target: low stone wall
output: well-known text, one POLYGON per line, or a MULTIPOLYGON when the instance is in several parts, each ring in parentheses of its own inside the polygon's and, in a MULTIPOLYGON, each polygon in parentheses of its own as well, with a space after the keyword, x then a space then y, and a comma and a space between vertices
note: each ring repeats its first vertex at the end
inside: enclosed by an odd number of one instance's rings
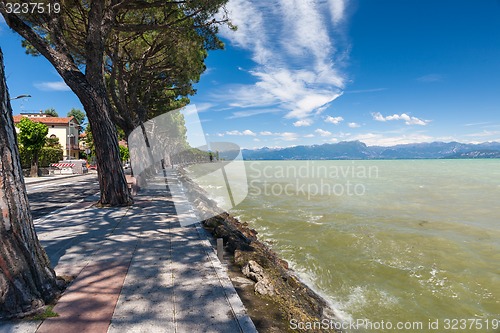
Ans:
MULTIPOLYGON (((40 167, 39 166, 38 171, 39 176, 44 176, 49 175, 49 170, 51 170, 51 168, 49 167, 40 167)), ((29 177, 30 175, 30 168, 26 168, 28 169, 23 169, 23 176, 25 177, 29 177)))
MULTIPOLYGON (((207 198, 206 192, 189 179, 184 170, 178 170, 181 174, 180 178, 183 183, 190 201, 194 203, 198 212, 206 217, 202 222, 203 226, 217 238, 223 238, 225 247, 234 257, 235 264, 239 266, 243 274, 255 282, 254 289, 257 294, 271 299, 280 306, 281 313, 287 321, 294 320, 298 322, 318 322, 324 319, 329 320, 337 320, 335 314, 324 299, 304 284, 288 266, 287 262, 278 257, 276 253, 266 245, 258 240, 256 230, 249 228, 247 223, 243 223, 229 214, 224 213, 214 216, 216 211, 220 211, 215 202, 207 198)), ((296 329, 300 332, 331 332, 333 331, 320 329, 296 329)))

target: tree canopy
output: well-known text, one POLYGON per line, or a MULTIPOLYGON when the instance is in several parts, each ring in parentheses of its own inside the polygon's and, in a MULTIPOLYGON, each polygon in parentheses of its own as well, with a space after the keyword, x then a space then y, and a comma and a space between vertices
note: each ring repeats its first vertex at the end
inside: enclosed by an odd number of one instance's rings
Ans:
POLYGON ((37 122, 32 121, 27 117, 23 117, 17 125, 20 130, 18 137, 19 143, 23 145, 27 149, 31 151, 35 151, 41 149, 44 145, 46 141, 46 137, 48 133, 48 128, 45 124, 37 122))
POLYGON ((44 110, 43 114, 49 115, 53 117, 57 117, 59 116, 57 112, 54 108, 51 108, 44 110))
MULTIPOLYGON (((228 0, 197 0, 175 1, 140 0, 102 0, 96 1, 78 0, 62 0, 60 13, 33 13, 23 14, 7 13, 4 2, 0 2, 0 10, 7 24, 27 41, 28 52, 41 54, 49 60, 67 84, 79 98, 83 105, 92 128, 98 163, 102 205, 123 205, 131 202, 120 160, 116 130, 111 120, 113 111, 105 81, 105 68, 114 65, 112 56, 106 57, 107 50, 112 50, 113 43, 119 34, 121 43, 142 39, 151 44, 155 37, 172 34, 174 36, 182 32, 201 36, 208 43, 214 40, 219 25, 228 21, 223 7, 228 0), (221 13, 221 19, 214 18, 217 13, 221 13)), ((169 45, 160 43, 154 48, 167 50, 169 45)), ((147 52, 143 54, 144 60, 155 59, 147 52)), ((149 103, 141 101, 141 106, 145 104, 149 108, 149 103)), ((146 109, 135 109, 144 114, 146 109)))
MULTIPOLYGON (((199 79, 206 68, 204 62, 208 50, 220 49, 224 44, 217 38, 215 29, 197 28, 196 24, 192 18, 185 17, 170 33, 166 34, 161 31, 151 30, 145 30, 134 32, 118 30, 112 32, 113 36, 112 41, 106 50, 109 60, 106 67, 107 75, 108 91, 112 100, 114 121, 128 134, 135 128, 145 121, 168 111, 184 106, 190 102, 188 96, 195 93, 193 86, 199 79)), ((151 15, 159 25, 166 25, 184 15, 181 10, 177 8, 176 15, 165 16, 160 10, 151 10, 151 15)), ((142 18, 136 17, 137 22, 142 18)), ((125 16, 123 20, 130 19, 125 16)))
POLYGON ((86 116, 85 112, 75 108, 72 108, 67 114, 68 118, 69 117, 73 116, 78 123, 79 124, 78 128, 78 132, 80 135, 83 131, 83 123, 86 116))
POLYGON ((81 110, 76 108, 72 108, 67 114, 68 118, 69 117, 73 116, 77 122, 81 125, 86 117, 86 116, 85 112, 81 111, 81 110))
POLYGON ((123 146, 119 146, 120 148, 120 155, 122 162, 125 162, 129 160, 130 159, 130 155, 129 150, 127 147, 123 146))

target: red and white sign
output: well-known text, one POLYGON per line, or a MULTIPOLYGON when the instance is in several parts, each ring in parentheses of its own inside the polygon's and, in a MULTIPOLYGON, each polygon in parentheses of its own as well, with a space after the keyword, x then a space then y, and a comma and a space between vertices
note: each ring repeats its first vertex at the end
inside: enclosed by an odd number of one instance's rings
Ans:
POLYGON ((50 165, 53 167, 64 168, 74 167, 76 165, 73 163, 54 163, 50 165))

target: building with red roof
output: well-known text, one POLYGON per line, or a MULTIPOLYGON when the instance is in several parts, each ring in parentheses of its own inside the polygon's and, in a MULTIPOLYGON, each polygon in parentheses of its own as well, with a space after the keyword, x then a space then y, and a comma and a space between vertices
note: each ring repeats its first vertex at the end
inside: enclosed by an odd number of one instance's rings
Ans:
MULTIPOLYGON (((13 116, 15 124, 19 123, 23 117, 27 117, 33 121, 42 123, 48 126, 48 137, 57 137, 64 150, 65 159, 78 159, 80 150, 79 143, 79 136, 78 129, 80 125, 74 117, 54 117, 41 112, 39 113, 22 113, 19 115, 13 116)), ((15 131, 18 131, 17 126, 15 131)))

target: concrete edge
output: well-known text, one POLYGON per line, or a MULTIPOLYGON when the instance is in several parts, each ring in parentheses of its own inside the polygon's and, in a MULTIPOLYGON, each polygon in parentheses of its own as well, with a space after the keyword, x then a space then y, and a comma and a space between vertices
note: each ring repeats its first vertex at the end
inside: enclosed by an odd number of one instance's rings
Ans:
POLYGON ((204 247, 205 252, 210 260, 211 263, 223 288, 227 300, 240 327, 242 333, 257 333, 257 330, 253 322, 247 312, 245 307, 231 281, 227 273, 227 269, 218 258, 214 249, 208 238, 208 236, 199 222, 194 224, 204 247))
POLYGON ((39 179, 32 181, 30 181, 26 182, 26 179, 33 179, 29 177, 24 177, 24 181, 26 186, 28 185, 37 184, 50 181, 53 180, 57 180, 71 178, 84 176, 91 175, 88 173, 86 174, 76 174, 64 176, 57 176, 53 177, 47 176, 38 177, 39 179))
MULTIPOLYGON (((192 223, 195 227, 200 238, 204 251, 209 259, 217 275, 219 282, 223 288, 226 300, 231 308, 235 318, 242 333, 256 333, 258 332, 253 322, 248 314, 227 273, 227 270, 218 258, 208 237, 200 223, 200 219, 196 212, 189 201, 183 203, 183 209, 189 208, 189 212, 185 212, 183 213, 192 215, 196 222, 192 223)), ((177 170, 175 170, 177 177, 170 180, 177 182, 176 186, 179 186, 183 193, 186 193, 184 186, 179 179, 177 170)), ((176 198, 171 195, 172 201, 176 204, 176 198)), ((171 183, 169 182, 169 187, 171 183)))

